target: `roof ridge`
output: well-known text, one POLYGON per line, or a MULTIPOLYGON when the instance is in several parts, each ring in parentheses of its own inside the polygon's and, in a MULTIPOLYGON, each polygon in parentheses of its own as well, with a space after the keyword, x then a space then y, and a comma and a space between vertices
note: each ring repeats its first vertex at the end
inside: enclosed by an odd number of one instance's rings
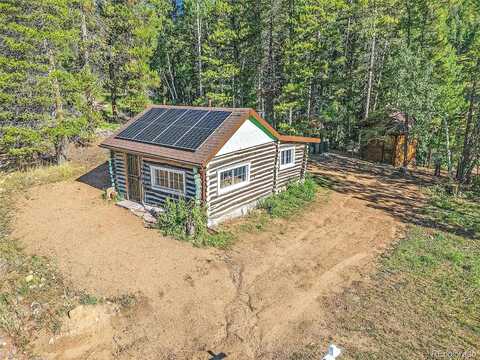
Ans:
POLYGON ((146 107, 146 109, 155 108, 177 108, 181 109, 185 108, 190 109, 212 110, 222 111, 229 111, 233 112, 236 111, 238 112, 243 111, 247 111, 254 110, 251 108, 227 107, 204 106, 200 106, 180 105, 156 104, 155 104, 151 104, 146 107))

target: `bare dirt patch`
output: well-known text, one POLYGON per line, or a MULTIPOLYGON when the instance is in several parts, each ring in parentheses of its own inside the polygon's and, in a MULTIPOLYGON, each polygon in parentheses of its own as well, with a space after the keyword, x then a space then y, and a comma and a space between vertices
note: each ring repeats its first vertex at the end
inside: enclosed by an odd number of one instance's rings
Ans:
POLYGON ((157 231, 144 228, 140 220, 128 212, 104 201, 98 188, 81 181, 65 182, 34 188, 20 200, 13 235, 21 239, 28 252, 50 256, 56 259, 61 270, 77 286, 101 296, 110 297, 135 292, 141 301, 114 321, 112 327, 113 348, 110 357, 151 359, 168 358, 209 359, 208 351, 226 353, 232 359, 282 358, 290 349, 318 342, 325 348, 329 337, 324 299, 334 296, 372 270, 376 256, 402 234, 409 216, 414 217, 411 204, 421 201, 417 189, 418 180, 409 181, 395 176, 384 168, 338 156, 312 163, 310 171, 318 175, 328 175, 334 181, 328 201, 321 197, 305 212, 290 219, 273 221, 260 231, 244 232, 241 238, 228 250, 200 249, 184 243, 163 237, 157 231))

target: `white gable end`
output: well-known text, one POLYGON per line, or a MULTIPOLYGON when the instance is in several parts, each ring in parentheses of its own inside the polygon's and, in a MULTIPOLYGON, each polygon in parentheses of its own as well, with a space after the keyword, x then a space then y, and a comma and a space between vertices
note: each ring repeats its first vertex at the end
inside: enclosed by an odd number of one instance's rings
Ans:
POLYGON ((216 155, 218 156, 237 151, 248 148, 267 143, 274 141, 263 131, 256 126, 251 120, 246 120, 240 127, 228 141, 227 141, 216 155))

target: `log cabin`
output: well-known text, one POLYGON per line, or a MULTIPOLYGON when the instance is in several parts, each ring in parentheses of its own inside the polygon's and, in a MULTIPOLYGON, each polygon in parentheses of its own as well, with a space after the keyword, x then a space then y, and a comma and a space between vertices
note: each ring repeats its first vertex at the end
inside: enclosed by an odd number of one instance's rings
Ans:
POLYGON ((307 167, 308 143, 318 143, 321 139, 296 136, 281 135, 251 108, 225 108, 153 105, 132 119, 99 145, 110 150, 111 177, 116 190, 123 198, 145 205, 161 208, 167 198, 176 200, 182 197, 206 205, 209 226, 213 226, 227 219, 243 215, 256 206, 260 200, 285 188, 289 182, 304 180, 307 167))

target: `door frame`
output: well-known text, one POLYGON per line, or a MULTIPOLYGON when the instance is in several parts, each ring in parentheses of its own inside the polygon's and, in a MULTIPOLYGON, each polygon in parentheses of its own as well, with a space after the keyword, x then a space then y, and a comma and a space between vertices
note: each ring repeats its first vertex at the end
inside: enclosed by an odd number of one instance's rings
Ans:
POLYGON ((143 204, 143 192, 142 169, 142 163, 143 163, 142 159, 139 155, 131 153, 124 153, 125 173, 126 183, 126 187, 127 199, 133 201, 138 202, 143 204), (129 175, 130 177, 128 162, 129 162, 128 157, 129 155, 135 157, 136 157, 138 166, 138 174, 136 175, 138 179, 138 191, 139 199, 137 200, 132 200, 130 194, 130 186, 129 175))

